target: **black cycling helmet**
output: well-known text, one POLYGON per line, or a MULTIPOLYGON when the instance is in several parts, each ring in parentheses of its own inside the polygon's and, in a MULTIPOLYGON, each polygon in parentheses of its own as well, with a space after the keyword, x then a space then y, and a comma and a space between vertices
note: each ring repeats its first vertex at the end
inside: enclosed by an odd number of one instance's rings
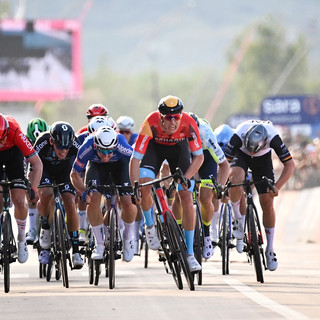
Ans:
POLYGON ((188 112, 188 115, 192 117, 195 121, 196 122, 198 127, 199 127, 199 117, 195 114, 191 112, 188 112))
POLYGON ((158 107, 159 112, 163 115, 169 114, 178 114, 182 112, 183 108, 183 104, 181 100, 177 97, 176 96, 168 95, 160 100, 158 107))
POLYGON ((75 133, 73 127, 68 123, 63 121, 60 121, 53 123, 50 130, 50 135, 53 141, 58 147, 62 147, 67 149, 71 148, 75 137, 75 133))
POLYGON ((250 127, 247 131, 245 135, 244 143, 247 150, 252 153, 256 153, 260 150, 264 148, 267 142, 268 136, 267 130, 265 128, 262 124, 258 124, 250 127))

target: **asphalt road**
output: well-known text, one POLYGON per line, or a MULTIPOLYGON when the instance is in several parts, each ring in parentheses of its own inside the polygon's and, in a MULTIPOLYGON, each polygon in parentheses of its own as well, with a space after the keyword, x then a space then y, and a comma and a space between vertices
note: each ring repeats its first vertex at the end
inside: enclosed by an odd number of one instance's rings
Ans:
MULTIPOLYGON (((220 251, 217 247, 213 258, 203 263, 203 286, 196 285, 195 291, 190 291, 185 283, 184 290, 178 290, 171 275, 166 273, 162 263, 158 261, 156 253, 152 252, 149 259, 149 267, 145 270, 143 257, 137 256, 129 263, 118 260, 116 264, 116 286, 112 291, 108 287, 108 280, 102 272, 98 286, 90 285, 88 281, 88 269, 86 265, 80 270, 69 271, 70 289, 63 288, 61 280, 57 281, 53 277, 50 282, 39 278, 37 256, 36 251, 30 248, 30 259, 24 264, 15 263, 11 265, 11 290, 7 294, 3 292, 3 277, 0 275, 0 319, 71 319, 85 319, 89 317, 95 319, 265 319, 320 319, 320 243, 312 235, 317 234, 312 230, 319 229, 319 224, 310 223, 309 233, 304 238, 300 236, 304 221, 308 217, 307 212, 290 209, 283 199, 280 206, 289 208, 288 213, 282 208, 282 215, 278 214, 278 225, 276 243, 279 267, 275 272, 264 271, 265 284, 256 282, 253 266, 247 263, 245 254, 239 254, 233 249, 231 253, 230 275, 222 275, 220 251)), ((289 193, 288 200, 297 199, 296 195, 289 193)), ((313 211, 314 221, 319 214, 313 211)), ((295 208, 300 207, 296 203, 295 208)))

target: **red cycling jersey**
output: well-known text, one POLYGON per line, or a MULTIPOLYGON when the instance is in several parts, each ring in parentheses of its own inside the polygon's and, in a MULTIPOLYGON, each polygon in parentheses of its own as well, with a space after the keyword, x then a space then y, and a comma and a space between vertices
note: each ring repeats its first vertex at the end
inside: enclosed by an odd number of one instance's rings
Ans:
POLYGON ((196 123, 192 117, 187 114, 183 112, 178 130, 174 133, 170 135, 164 132, 161 127, 160 120, 159 112, 155 111, 149 115, 140 128, 139 135, 135 144, 135 151, 141 154, 145 154, 149 142, 152 138, 156 143, 164 145, 174 145, 186 139, 188 139, 190 151, 195 152, 202 149, 202 146, 198 128, 196 123))
POLYGON ((20 149, 23 155, 27 158, 28 158, 35 154, 35 151, 32 145, 27 138, 23 133, 19 125, 15 119, 11 116, 5 115, 4 116, 7 120, 9 124, 9 130, 8 134, 4 140, 0 142, 0 152, 3 151, 10 149, 16 146, 20 149))

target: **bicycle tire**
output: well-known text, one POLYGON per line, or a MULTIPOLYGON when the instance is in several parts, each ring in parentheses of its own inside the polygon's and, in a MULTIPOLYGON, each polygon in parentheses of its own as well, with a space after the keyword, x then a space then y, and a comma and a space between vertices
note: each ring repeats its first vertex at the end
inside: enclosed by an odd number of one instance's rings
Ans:
POLYGON ((99 282, 100 270, 101 261, 99 260, 93 260, 94 270, 94 285, 97 286, 99 282))
POLYGON ((53 256, 50 252, 49 260, 48 264, 43 266, 47 266, 46 269, 46 280, 49 282, 51 279, 52 274, 53 270, 53 266, 54 260, 53 256))
MULTIPOLYGON (((202 265, 202 258, 203 244, 202 225, 200 208, 199 207, 197 203, 196 206, 196 223, 194 237, 194 251, 195 257, 200 265, 202 265)), ((202 285, 202 270, 200 270, 196 275, 198 285, 202 285)))
POLYGON ((108 267, 109 288, 112 289, 115 287, 115 260, 117 252, 116 244, 117 246, 116 237, 116 216, 115 218, 116 213, 115 209, 111 208, 109 215, 109 230, 110 234, 109 243, 108 267))
POLYGON ((221 227, 222 231, 221 244, 222 266, 222 274, 224 275, 229 274, 229 238, 230 234, 229 225, 229 211, 228 207, 225 203, 223 206, 222 217, 222 222, 221 227))
POLYGON ((4 210, 3 215, 2 222, 3 254, 3 263, 4 285, 4 289, 5 293, 8 293, 10 289, 10 265, 11 255, 10 251, 11 233, 11 221, 10 214, 4 210))
POLYGON ((146 240, 143 236, 142 240, 144 243, 144 253, 145 251, 144 258, 144 268, 148 268, 148 264, 149 248, 146 240))
POLYGON ((166 223, 168 230, 168 234, 170 235, 170 239, 172 248, 171 247, 172 252, 177 258, 182 269, 187 283, 191 291, 195 290, 194 283, 194 277, 190 271, 187 259, 187 255, 185 242, 181 231, 176 221, 173 217, 170 212, 166 212, 166 223))
POLYGON ((256 217, 256 213, 254 207, 251 205, 248 206, 249 222, 248 226, 250 237, 249 235, 250 247, 250 254, 252 254, 256 275, 256 277, 257 281, 262 283, 264 282, 262 266, 261 258, 260 253, 260 246, 258 240, 257 230, 256 217))
MULTIPOLYGON (((169 237, 167 228, 164 225, 161 221, 159 216, 157 213, 156 217, 158 229, 158 233, 160 240, 161 246, 167 262, 169 266, 170 271, 172 275, 176 285, 179 290, 183 290, 183 284, 181 274, 181 270, 177 257, 174 257, 173 253, 169 244, 169 237)), ((170 214, 169 211, 168 214, 170 214)))
POLYGON ((93 262, 93 258, 92 260, 90 256, 88 259, 88 270, 89 280, 89 284, 92 285, 94 280, 93 262))
POLYGON ((60 250, 61 257, 60 261, 62 277, 64 287, 69 288, 69 283, 67 265, 66 243, 66 239, 67 233, 65 227, 64 215, 63 214, 59 208, 56 212, 57 220, 58 235, 60 250))

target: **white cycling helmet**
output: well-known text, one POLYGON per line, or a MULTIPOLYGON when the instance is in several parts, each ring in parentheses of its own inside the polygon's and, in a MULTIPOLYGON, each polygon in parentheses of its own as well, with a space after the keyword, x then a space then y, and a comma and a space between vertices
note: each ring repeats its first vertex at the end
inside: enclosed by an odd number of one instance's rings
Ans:
POLYGON ((116 123, 118 128, 120 132, 120 130, 131 131, 133 128, 135 123, 134 122, 134 121, 131 117, 127 116, 121 116, 117 119, 116 123))
POLYGON ((88 124, 88 132, 91 133, 95 132, 96 131, 101 127, 105 126, 112 127, 115 131, 116 127, 116 124, 114 120, 109 116, 96 116, 92 118, 88 124))
POLYGON ((94 137, 94 144, 95 148, 106 149, 114 149, 117 147, 118 143, 118 135, 114 129, 112 127, 104 126, 105 127, 101 127, 95 132, 94 137))

